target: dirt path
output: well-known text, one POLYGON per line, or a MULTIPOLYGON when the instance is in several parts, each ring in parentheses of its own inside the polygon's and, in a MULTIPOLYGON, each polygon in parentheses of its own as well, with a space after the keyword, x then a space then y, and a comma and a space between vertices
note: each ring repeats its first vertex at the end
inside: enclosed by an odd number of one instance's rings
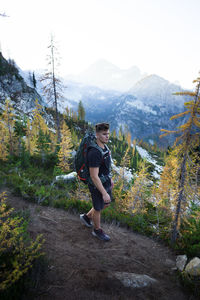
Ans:
POLYGON ((39 285, 39 290, 37 296, 33 299, 40 300, 55 300, 94 299, 109 300, 128 299, 147 300, 151 299, 168 300, 176 300, 195 299, 185 294, 180 286, 172 269, 175 264, 175 257, 169 249, 164 247, 160 244, 146 237, 131 232, 125 229, 108 224, 103 224, 103 228, 110 235, 112 240, 106 243, 98 240, 91 235, 91 229, 84 227, 79 220, 79 215, 73 215, 60 209, 48 207, 42 207, 25 201, 18 197, 14 197, 8 192, 8 197, 7 202, 16 209, 29 210, 31 220, 29 227, 32 236, 42 233, 45 239, 44 249, 48 260, 48 269, 43 280, 39 285), (130 272, 140 274, 145 274, 158 280, 158 284, 148 287, 140 289, 132 289, 123 287, 121 283, 116 279, 109 279, 107 275, 108 271, 130 272))

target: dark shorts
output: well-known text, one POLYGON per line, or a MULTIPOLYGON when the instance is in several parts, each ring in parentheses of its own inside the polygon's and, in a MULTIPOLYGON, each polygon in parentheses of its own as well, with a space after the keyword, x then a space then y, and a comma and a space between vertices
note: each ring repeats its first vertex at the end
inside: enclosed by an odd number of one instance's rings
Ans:
MULTIPOLYGON (((95 186, 89 184, 89 188, 91 195, 94 209, 98 211, 102 210, 105 207, 103 206, 110 204, 108 203, 104 203, 104 201, 102 197, 102 195, 99 191, 95 186)), ((107 186, 109 187, 104 187, 109 195, 110 195, 111 201, 112 199, 111 186, 107 186)))

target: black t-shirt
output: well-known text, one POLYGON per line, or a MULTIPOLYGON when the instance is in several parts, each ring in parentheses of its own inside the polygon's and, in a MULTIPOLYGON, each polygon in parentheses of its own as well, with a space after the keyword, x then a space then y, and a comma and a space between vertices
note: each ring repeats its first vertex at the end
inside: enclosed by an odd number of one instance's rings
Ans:
MULTIPOLYGON (((99 169, 99 177, 102 175, 109 175, 110 170, 111 158, 110 152, 108 151, 106 147, 104 147, 103 152, 105 152, 105 156, 104 154, 102 159, 102 153, 97 149, 93 147, 89 149, 87 157, 88 165, 88 167, 98 167, 99 169)), ((106 185, 109 183, 110 185, 110 181, 108 178, 108 181, 106 185)))

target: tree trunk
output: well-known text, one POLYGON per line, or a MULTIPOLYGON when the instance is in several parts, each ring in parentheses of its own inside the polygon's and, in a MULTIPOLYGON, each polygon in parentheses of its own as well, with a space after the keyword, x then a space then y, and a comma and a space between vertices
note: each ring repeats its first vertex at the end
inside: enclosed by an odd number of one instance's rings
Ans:
POLYGON ((174 244, 177 238, 178 230, 177 232, 178 222, 181 210, 181 206, 183 198, 184 189, 185 181, 186 169, 187 153, 185 152, 181 168, 181 172, 180 175, 181 177, 179 187, 179 192, 178 196, 176 209, 175 218, 172 231, 171 242, 174 244))
POLYGON ((60 124, 58 111, 57 104, 57 97, 56 84, 55 79, 54 62, 54 58, 53 45, 53 41, 51 41, 51 46, 52 62, 52 75, 54 95, 54 99, 56 115, 56 121, 58 137, 58 141, 59 143, 61 139, 60 128, 60 124))

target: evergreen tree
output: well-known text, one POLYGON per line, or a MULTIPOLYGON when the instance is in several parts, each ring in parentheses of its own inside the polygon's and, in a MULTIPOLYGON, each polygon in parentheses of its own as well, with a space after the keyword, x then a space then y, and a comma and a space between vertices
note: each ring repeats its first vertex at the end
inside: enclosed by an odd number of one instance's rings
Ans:
POLYGON ((118 136, 119 140, 122 141, 123 139, 123 131, 122 126, 120 126, 118 136))
POLYGON ((15 120, 14 131, 15 137, 16 151, 16 155, 21 158, 21 163, 24 165, 28 163, 28 158, 26 150, 25 145, 24 137, 26 136, 26 132, 27 120, 25 116, 23 119, 21 117, 17 117, 16 122, 15 120))
POLYGON ((46 160, 47 155, 50 153, 50 143, 51 145, 50 137, 48 133, 44 133, 40 128, 39 133, 37 139, 36 145, 37 147, 37 152, 41 158, 42 162, 42 164, 44 164, 46 160))
POLYGON ((32 75, 32 80, 34 88, 36 88, 37 82, 36 81, 34 71, 32 75))
POLYGON ((85 110, 83 106, 82 101, 80 101, 78 105, 78 120, 84 121, 85 119, 85 110))
POLYGON ((51 41, 49 46, 48 47, 50 50, 50 56, 49 54, 47 58, 48 60, 48 65, 50 66, 50 70, 47 70, 46 72, 40 79, 41 82, 44 82, 43 92, 45 93, 49 102, 53 102, 55 107, 56 117, 56 124, 58 141, 59 143, 60 139, 60 122, 58 108, 58 101, 62 96, 63 89, 64 87, 61 81, 58 77, 56 73, 58 64, 56 65, 57 60, 58 62, 58 52, 56 46, 55 48, 55 44, 52 34, 51 37, 51 41))
POLYGON ((188 175, 188 171, 191 166, 191 156, 194 152, 194 150, 199 144, 199 139, 200 131, 199 133, 200 123, 200 97, 199 93, 200 87, 200 78, 196 78, 198 79, 193 82, 197 83, 195 92, 184 92, 176 93, 176 95, 184 95, 189 96, 191 100, 185 103, 186 108, 187 110, 182 113, 175 115, 170 119, 175 119, 183 116, 188 114, 188 120, 175 131, 161 130, 165 132, 162 136, 172 133, 177 133, 181 135, 176 139, 175 148, 176 146, 178 151, 177 154, 178 162, 179 166, 177 174, 178 186, 178 193, 176 199, 176 208, 173 226, 171 239, 173 243, 177 240, 178 228, 181 223, 181 218, 183 214, 183 204, 187 201, 188 175))

